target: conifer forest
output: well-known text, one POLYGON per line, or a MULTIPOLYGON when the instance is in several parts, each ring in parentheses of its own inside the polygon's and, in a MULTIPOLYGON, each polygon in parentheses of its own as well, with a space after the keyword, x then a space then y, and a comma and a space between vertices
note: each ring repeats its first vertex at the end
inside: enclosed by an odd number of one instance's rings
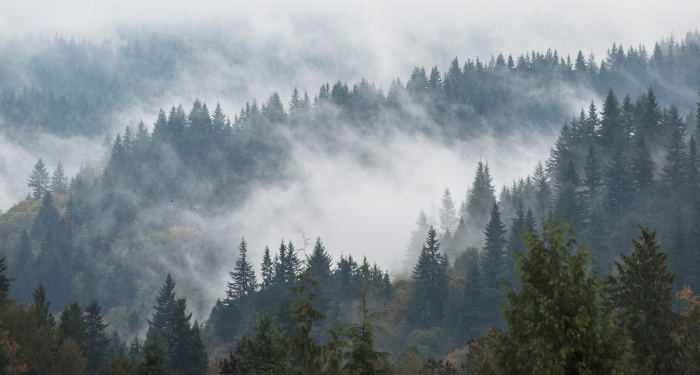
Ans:
POLYGON ((306 58, 288 62, 281 42, 228 36, 221 32, 176 31, 120 26, 116 37, 102 39, 53 35, 0 36, 0 177, 0 291, 0 374, 102 375, 425 374, 700 374, 700 33, 669 34, 646 44, 622 45, 609 40, 598 56, 583 45, 571 54, 552 48, 477 56, 461 50, 403 71, 392 71, 390 81, 374 82, 356 65, 349 81, 337 59, 315 51, 306 58), (349 205, 362 207, 357 217, 347 214, 349 205), (428 201, 415 202, 410 189, 428 201))

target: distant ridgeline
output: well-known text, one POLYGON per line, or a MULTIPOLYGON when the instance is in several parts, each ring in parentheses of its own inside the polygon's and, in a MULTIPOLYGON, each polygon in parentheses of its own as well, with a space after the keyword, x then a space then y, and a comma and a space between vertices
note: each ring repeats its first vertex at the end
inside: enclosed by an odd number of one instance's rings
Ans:
MULTIPOLYGON (((639 93, 653 86, 661 104, 676 103, 681 109, 690 107, 694 93, 700 85, 700 34, 691 31, 679 42, 672 36, 657 42, 650 52, 643 46, 625 48, 614 43, 602 60, 580 52, 575 56, 559 56, 556 50, 494 57, 487 61, 468 59, 461 65, 456 57, 445 72, 415 68, 404 85, 399 78, 393 81, 386 92, 363 80, 351 86, 341 82, 323 85, 316 95, 304 101, 302 96, 293 96, 288 111, 274 107, 279 103, 271 103, 270 113, 263 120, 277 128, 286 123, 295 124, 291 113, 304 105, 314 109, 303 119, 316 125, 315 133, 338 123, 363 128, 383 127, 387 123, 447 139, 467 139, 489 130, 500 133, 516 130, 548 130, 568 113, 573 93, 590 91, 601 96, 611 87, 618 93, 639 93), (337 110, 322 109, 332 105, 337 110)), ((173 36, 150 34, 138 37, 128 36, 127 41, 114 46, 108 41, 98 44, 87 41, 77 42, 57 37, 53 39, 32 38, 8 41, 0 50, 0 56, 4 63, 0 76, 0 116, 5 128, 15 131, 44 131, 61 135, 97 135, 106 132, 116 116, 134 106, 151 103, 182 84, 183 77, 194 76, 201 67, 200 55, 218 53, 225 62, 235 66, 239 56, 225 56, 224 47, 204 46, 173 36)), ((255 106, 247 106, 245 118, 255 106)))

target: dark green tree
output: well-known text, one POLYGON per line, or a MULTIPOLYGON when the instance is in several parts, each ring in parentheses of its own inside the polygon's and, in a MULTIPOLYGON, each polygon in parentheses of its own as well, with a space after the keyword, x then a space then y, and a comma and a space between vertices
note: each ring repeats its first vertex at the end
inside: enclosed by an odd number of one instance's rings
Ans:
POLYGON ((187 303, 186 299, 178 299, 175 304, 169 324, 170 328, 169 332, 165 339, 167 344, 166 369, 177 374, 205 374, 207 370, 208 357, 202 340, 197 321, 192 326, 191 321, 192 313, 186 313, 187 303))
POLYGON ((103 323, 103 315, 100 313, 102 308, 97 300, 93 299, 90 304, 84 308, 84 320, 86 332, 85 343, 85 350, 84 355, 90 364, 91 372, 94 373, 99 369, 100 365, 108 359, 108 349, 110 344, 110 340, 106 333, 107 324, 103 323))
POLYGON ((150 344, 154 339, 154 334, 156 334, 164 340, 168 337, 171 331, 170 322, 174 312, 176 302, 174 289, 175 287, 175 282, 168 272, 165 282, 161 288, 159 294, 156 298, 157 305, 153 306, 155 310, 152 320, 148 320, 149 328, 146 337, 146 342, 150 344))
POLYGON ((51 228, 55 230, 57 229, 60 218, 59 213, 53 201, 52 193, 48 191, 43 195, 42 204, 32 226, 30 233, 30 237, 35 240, 43 240, 47 231, 51 228))
POLYGON ((440 246, 436 231, 431 226, 417 262, 412 272, 413 285, 408 303, 409 307, 408 316, 410 321, 417 326, 427 328, 438 324, 442 321, 444 314, 444 305, 448 289, 447 260, 439 251, 440 246))
POLYGON ((315 280, 322 285, 325 285, 331 276, 332 256, 327 253, 320 237, 318 237, 315 243, 313 251, 308 260, 309 269, 311 272, 315 280))
POLYGON ((600 283, 588 271, 590 259, 586 246, 578 247, 575 240, 567 229, 545 226, 543 238, 537 238, 532 232, 526 235, 527 254, 518 255, 519 279, 520 288, 506 292, 508 303, 504 305, 504 316, 507 326, 505 332, 491 331, 489 340, 496 364, 501 374, 612 374, 628 372, 630 344, 622 329, 616 326, 611 315, 604 312, 601 306, 600 283))
POLYGON ((672 308, 672 286, 676 276, 669 271, 667 263, 668 254, 661 251, 656 241, 656 232, 640 225, 641 233, 639 241, 633 239, 633 252, 628 255, 620 253, 622 262, 615 262, 618 275, 609 277, 610 301, 612 307, 619 310, 620 317, 633 343, 634 364, 638 372, 644 374, 662 374, 673 373, 677 348, 673 335, 678 323, 678 319, 672 308))
POLYGON ((312 336, 312 332, 315 322, 325 319, 325 316, 314 308, 312 303, 316 296, 311 289, 316 283, 312 278, 311 270, 308 268, 297 276, 300 283, 292 288, 292 292, 302 297, 294 300, 291 317, 298 323, 298 333, 286 340, 286 344, 290 349, 293 356, 291 373, 308 375, 320 373, 324 367, 322 346, 317 344, 315 339, 312 336))
POLYGON ((271 291, 274 283, 274 264, 272 260, 270 255, 270 251, 268 246, 266 246, 264 251, 263 260, 261 264, 261 274, 262 282, 260 286, 260 290, 264 292, 271 291))
POLYGON ((28 186, 33 189, 33 195, 34 199, 38 199, 42 197, 46 191, 48 191, 50 184, 49 173, 46 168, 45 164, 43 162, 40 158, 35 165, 30 175, 28 182, 28 186))
POLYGON ((67 194, 69 186, 69 180, 65 173, 62 165, 60 161, 59 161, 57 166, 53 173, 51 180, 50 190, 57 194, 67 194))
POLYGON ((9 278, 5 273, 7 267, 5 264, 5 257, 0 256, 0 306, 2 306, 7 298, 10 290, 11 282, 15 280, 14 278, 9 278))
POLYGON ((163 346, 162 340, 157 332, 154 332, 148 343, 143 347, 144 357, 144 361, 139 363, 137 366, 137 371, 139 375, 170 375, 165 366, 166 360, 166 352, 163 346))
POLYGON ((467 215, 467 224, 481 232, 489 220, 489 211, 495 199, 495 190, 492 184, 492 179, 489 172, 488 163, 483 163, 479 161, 475 177, 471 187, 467 201, 466 211, 467 215))
POLYGON ((243 237, 239 246, 239 255, 236 262, 234 271, 228 273, 233 281, 228 283, 228 289, 227 294, 228 298, 237 299, 241 299, 249 295, 251 295, 256 291, 257 283, 252 263, 251 263, 246 259, 247 253, 247 244, 243 237))
POLYGON ((87 343, 88 333, 83 309, 80 305, 79 302, 74 300, 64 308, 59 317, 60 322, 58 326, 60 333, 60 341, 73 340, 84 352, 87 348, 87 343))
POLYGON ((496 323, 500 320, 499 303, 501 299, 502 290, 501 286, 504 280, 505 268, 505 248, 506 244, 505 235, 505 226, 501 220, 498 204, 494 202, 491 211, 491 217, 487 225, 484 233, 486 242, 483 251, 482 275, 483 279, 482 300, 485 316, 489 319, 489 323, 496 323))

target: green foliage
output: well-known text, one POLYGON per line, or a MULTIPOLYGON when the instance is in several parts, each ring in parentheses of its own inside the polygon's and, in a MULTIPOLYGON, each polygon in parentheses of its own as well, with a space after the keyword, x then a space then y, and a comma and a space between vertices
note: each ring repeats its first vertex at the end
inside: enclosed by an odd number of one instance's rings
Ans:
POLYGON ((323 350, 321 346, 317 344, 315 339, 311 335, 314 326, 314 322, 325 319, 325 316, 313 308, 312 302, 316 295, 309 289, 317 284, 311 277, 311 269, 308 268, 296 277, 304 284, 292 287, 292 292, 301 296, 301 298, 295 299, 292 312, 291 317, 297 321, 298 327, 298 333, 285 341, 292 353, 296 358, 292 361, 293 367, 291 373, 296 374, 315 374, 321 371, 324 365, 323 360, 323 350))
POLYGON ((40 158, 35 165, 30 175, 28 182, 28 186, 33 189, 33 195, 34 199, 39 199, 48 191, 50 182, 49 179, 49 174, 44 163, 40 158))
POLYGON ((252 263, 251 263, 246 259, 247 249, 247 244, 244 238, 242 238, 239 248, 239 257, 236 259, 235 270, 229 273, 233 281, 228 283, 228 289, 227 294, 228 298, 237 299, 241 299, 248 295, 252 294, 257 289, 257 283, 252 263))
POLYGON ((165 365, 166 361, 166 351, 164 350, 162 342, 157 331, 155 332, 148 343, 144 347, 144 361, 139 363, 137 366, 137 373, 141 375, 167 375, 170 373, 166 369, 165 365))
POLYGON ((416 326, 427 328, 440 323, 444 316, 444 305, 447 294, 448 279, 447 274, 448 263, 444 255, 439 252, 440 244, 436 232, 431 226, 417 262, 412 272, 413 286, 409 300, 409 308, 408 315, 411 322, 416 326))
POLYGON ((671 286, 676 276, 668 270, 667 260, 668 254, 661 252, 656 240, 656 232, 640 225, 641 233, 639 241, 633 240, 633 251, 630 255, 620 254, 622 262, 615 262, 618 275, 609 277, 610 298, 612 307, 619 310, 619 316, 633 342, 634 365, 640 374, 673 373, 677 348, 673 335, 678 323, 677 317, 672 308, 671 286))
POLYGON ((611 315, 604 313, 601 307, 600 283, 588 273, 589 261, 588 249, 584 246, 578 248, 576 241, 566 229, 550 226, 544 227, 544 237, 540 239, 531 233, 526 237, 527 254, 518 256, 520 289, 506 292, 508 304, 504 306, 504 315, 507 325, 506 332, 492 331, 489 339, 495 363, 501 374, 554 374, 625 373, 629 371, 630 344, 622 329, 616 326, 611 315))

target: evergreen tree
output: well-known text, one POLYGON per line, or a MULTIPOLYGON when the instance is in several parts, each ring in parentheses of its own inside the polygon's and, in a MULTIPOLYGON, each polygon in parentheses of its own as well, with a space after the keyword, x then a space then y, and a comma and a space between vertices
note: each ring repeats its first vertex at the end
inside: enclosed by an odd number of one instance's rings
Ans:
POLYGON ((10 287, 11 286, 11 282, 15 280, 14 278, 8 278, 5 272, 7 270, 7 266, 5 264, 5 258, 0 255, 0 307, 3 305, 8 296, 10 287))
MULTIPOLYGON (((253 328, 254 335, 245 337, 246 344, 238 347, 242 348, 238 354, 241 365, 240 367, 246 369, 252 373, 264 375, 271 375, 285 373, 289 368, 289 352, 287 347, 282 344, 282 338, 276 327, 272 318, 265 313, 263 316, 258 318, 256 323, 253 328)), ((226 372, 220 372, 228 374, 235 372, 226 372)))
POLYGON ((301 298, 295 299, 291 316, 298 323, 298 333, 286 340, 286 343, 296 357, 292 361, 293 366, 291 374, 316 374, 323 370, 323 352, 321 347, 312 336, 312 332, 315 322, 321 320, 325 319, 325 316, 313 308, 312 301, 316 296, 310 289, 317 284, 311 277, 311 270, 308 268, 297 277, 301 284, 292 288, 293 293, 301 296, 301 298))
POLYGON ((483 276, 479 267, 479 259, 475 257, 470 264, 467 274, 463 291, 463 304, 461 317, 461 329, 463 337, 473 336, 477 336, 483 333, 482 328, 486 318, 484 310, 483 291, 485 287, 483 276))
POLYGON ((309 269, 313 277, 322 285, 326 284, 331 275, 332 257, 326 251, 320 237, 318 237, 314 246, 312 254, 308 260, 309 269))
POLYGON ((103 316, 101 313, 101 307, 97 300, 93 299, 90 304, 85 307, 84 312, 84 319, 86 332, 85 345, 85 356, 90 364, 91 372, 94 373, 98 370, 101 364, 107 360, 108 356, 108 349, 110 341, 106 334, 106 329, 108 325, 103 323, 103 316))
POLYGON ((440 323, 444 315, 444 305, 447 294, 448 279, 447 272, 447 260, 439 251, 440 244, 435 230, 431 226, 417 262, 412 273, 413 285, 409 299, 409 320, 416 326, 427 328, 440 323))
POLYGON ((557 179, 557 183, 556 213, 559 217, 564 219, 576 228, 582 220, 583 216, 579 195, 577 191, 580 184, 580 180, 573 161, 570 160, 561 170, 557 179))
POLYGON ((248 262, 246 258, 247 250, 247 244, 243 237, 239 246, 239 256, 236 261, 235 270, 229 273, 233 281, 228 283, 228 289, 227 294, 228 298, 239 299, 239 300, 255 292, 257 287, 257 283, 252 263, 248 262))
POLYGON ((137 373, 140 375, 169 375, 169 373, 166 369, 165 365, 166 357, 166 353, 159 335, 156 331, 147 344, 143 348, 145 360, 137 365, 137 373))
POLYGON ((607 148, 611 147, 614 143, 625 141, 624 136, 623 118, 621 116, 621 109, 617 98, 610 88, 603 103, 602 117, 600 123, 599 135, 598 139, 602 147, 607 148))
POLYGON ((60 333, 61 341, 72 340, 84 351, 87 349, 87 343, 88 333, 85 318, 83 314, 83 310, 80 306, 78 301, 74 300, 69 304, 65 306, 59 317, 60 322, 58 326, 60 333))
POLYGON ((152 320, 148 320, 149 328, 146 337, 146 343, 152 344, 155 339, 156 334, 164 340, 168 337, 171 331, 170 323, 174 310, 176 301, 174 292, 175 282, 168 272, 165 282, 161 288, 159 294, 156 298, 157 305, 153 306, 155 310, 152 320))
POLYGON ((516 217, 512 219, 512 224, 509 233, 509 239, 507 243, 508 252, 505 258, 505 265, 503 274, 505 277, 506 281, 512 285, 515 281, 517 271, 515 265, 515 253, 524 254, 526 249, 524 241, 524 237, 528 230, 528 226, 526 214, 523 208, 523 203, 519 200, 516 210, 516 217))
POLYGON ((479 161, 476 174, 469 193, 467 204, 468 224, 479 231, 483 230, 488 220, 489 211, 495 199, 495 190, 492 184, 492 179, 489 173, 488 163, 483 163, 479 161))
MULTIPOLYGON (((360 323, 350 325, 348 332, 348 336, 351 340, 350 350, 345 353, 346 362, 344 369, 352 373, 371 375, 376 375, 388 373, 390 368, 378 368, 379 361, 388 359, 388 353, 376 350, 375 345, 374 335, 377 328, 372 322, 377 317, 376 313, 371 311, 370 306, 370 289, 366 279, 364 284, 360 291, 359 305, 358 308, 360 313, 361 319, 360 323)), ((368 264, 364 263, 365 274, 369 274, 368 264)), ((435 231, 431 228, 429 233, 433 234, 432 238, 435 239, 435 231)))
POLYGON ((586 247, 578 247, 570 234, 559 228, 546 227, 544 238, 540 239, 531 233, 526 236, 527 254, 518 255, 519 278, 520 288, 506 292, 508 302, 504 308, 504 316, 507 326, 506 332, 492 331, 489 338, 495 362, 501 374, 585 374, 598 373, 612 374, 628 372, 629 342, 622 329, 615 325, 611 315, 604 313, 601 307, 600 283, 588 273, 589 255, 586 247))
POLYGON ((168 349, 166 357, 166 368, 170 371, 177 374, 202 374, 206 373, 208 360, 197 322, 192 326, 191 321, 192 313, 186 313, 187 301, 184 299, 177 299, 169 322, 170 330, 166 338, 168 349))
POLYGON ((28 182, 28 186, 33 189, 33 195, 34 199, 40 199, 49 188, 50 184, 49 174, 44 163, 40 158, 35 165, 30 175, 28 182))
POLYGON ((53 201, 53 198, 51 192, 47 191, 43 197, 41 206, 32 226, 30 233, 30 237, 35 240, 43 240, 49 228, 57 229, 60 217, 57 209, 53 201))
POLYGON ((597 194, 601 186, 601 173, 599 161, 595 154, 595 147, 591 142, 586 158, 586 165, 584 169, 585 177, 584 185, 586 186, 588 198, 590 203, 597 197, 597 194))
POLYGON ((261 271, 262 283, 260 286, 262 291, 271 291, 274 281, 274 265, 270 256, 270 251, 268 246, 266 246, 265 249, 262 263, 261 264, 261 271))
POLYGON ((421 211, 416 222, 417 228, 411 232, 411 237, 408 244, 402 264, 406 269, 413 267, 419 256, 424 238, 425 234, 428 232, 429 226, 427 218, 423 210, 421 211))
POLYGON ((37 319, 39 327, 53 327, 55 323, 54 318, 49 309, 51 301, 47 300, 46 295, 46 290, 41 281, 36 289, 32 294, 34 311, 37 315, 37 319))
POLYGON ((486 227, 485 234, 486 242, 484 248, 483 272, 482 275, 484 279, 482 292, 483 294, 482 298, 484 306, 484 314, 493 323, 498 322, 500 314, 498 308, 502 290, 501 285, 503 281, 505 262, 504 250, 506 243, 505 236, 505 227, 500 218, 500 214, 498 204, 494 202, 491 211, 491 217, 486 227))
POLYGON ((641 233, 639 241, 633 240, 633 252, 628 255, 620 253, 622 261, 615 263, 618 275, 609 277, 611 306, 617 309, 631 339, 635 366, 641 374, 660 374, 673 373, 677 348, 673 335, 677 325, 677 318, 672 309, 672 300, 671 287, 676 276, 668 270, 667 262, 668 254, 661 252, 656 240, 656 232, 640 225, 641 233))
POLYGON ((445 233, 454 230, 457 222, 457 214, 454 203, 451 196, 450 190, 446 188, 441 201, 443 206, 439 210, 439 215, 441 227, 442 232, 445 233))
POLYGON ((635 150, 636 157, 633 160, 634 179, 636 183, 636 190, 644 195, 648 195, 652 192, 653 182, 654 163, 651 157, 651 153, 643 136, 641 135, 636 137, 635 150))
POLYGON ((65 194, 68 192, 69 182, 68 178, 65 174, 63 167, 60 161, 59 161, 57 166, 53 173, 51 180, 50 190, 57 194, 65 194))

